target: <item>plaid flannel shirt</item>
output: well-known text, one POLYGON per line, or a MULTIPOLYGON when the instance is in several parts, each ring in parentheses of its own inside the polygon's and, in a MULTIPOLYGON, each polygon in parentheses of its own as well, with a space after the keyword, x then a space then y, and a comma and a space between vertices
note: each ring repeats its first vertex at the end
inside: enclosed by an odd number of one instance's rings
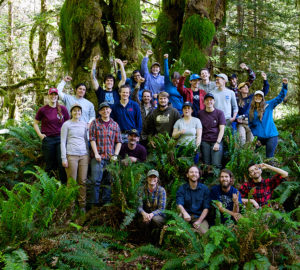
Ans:
POLYGON ((240 188, 240 191, 242 198, 247 198, 250 192, 254 187, 253 198, 260 206, 262 206, 266 205, 271 198, 273 190, 283 181, 285 180, 283 177, 278 174, 277 174, 271 178, 266 179, 262 179, 262 181, 258 183, 255 183, 252 181, 244 183, 240 188))
POLYGON ((146 192, 144 191, 140 193, 139 194, 139 203, 138 212, 141 213, 144 209, 149 207, 152 211, 153 215, 155 216, 159 215, 164 216, 163 212, 161 211, 165 210, 166 204, 166 192, 164 188, 160 186, 157 186, 155 190, 153 192, 149 192, 148 187, 146 192), (153 206, 155 199, 157 202, 156 211, 153 206), (151 206, 147 206, 147 200, 149 201, 150 205, 151 206))
MULTIPOLYGON (((119 126, 116 122, 111 119, 110 122, 106 128, 105 124, 101 118, 96 118, 98 119, 93 120, 90 126, 89 131, 89 140, 91 141, 95 141, 96 143, 97 148, 98 152, 103 159, 108 159, 111 157, 110 156, 114 155, 115 148, 115 144, 118 143, 122 143, 121 132, 119 126)), ((91 151, 93 156, 93 151, 91 151)))

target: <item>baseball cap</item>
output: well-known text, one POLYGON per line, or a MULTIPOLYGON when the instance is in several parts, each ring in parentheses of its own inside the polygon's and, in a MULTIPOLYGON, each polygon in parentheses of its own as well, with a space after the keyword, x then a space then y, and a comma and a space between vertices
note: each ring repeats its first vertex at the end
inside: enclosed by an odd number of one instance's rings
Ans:
POLYGON ((128 135, 130 135, 134 134, 138 136, 139 138, 139 132, 135 129, 131 129, 128 133, 128 135))
POLYGON ((148 177, 152 175, 156 175, 154 176, 159 177, 159 174, 157 170, 152 169, 148 171, 147 176, 148 177))
POLYGON ((217 74, 213 76, 221 78, 225 80, 225 82, 228 82, 228 78, 226 74, 222 73, 221 74, 217 74))
POLYGON ((246 85, 249 87, 250 86, 249 82, 243 82, 238 85, 238 89, 240 89, 246 85))
POLYGON ((234 72, 229 78, 231 79, 232 78, 237 78, 237 76, 234 72))
POLYGON ((56 93, 58 96, 58 89, 56 88, 50 88, 48 92, 49 95, 53 93, 56 93))
POLYGON ((200 80, 201 79, 199 75, 197 74, 192 74, 190 77, 189 81, 190 79, 190 81, 199 79, 200 80))
POLYGON ((109 107, 111 106, 107 103, 109 102, 103 102, 99 105, 98 110, 98 111, 105 107, 109 107))
POLYGON ((184 102, 182 106, 182 110, 185 106, 188 106, 192 108, 193 108, 193 106, 191 102, 187 101, 188 102, 184 102))
POLYGON ((82 108, 81 105, 75 103, 75 104, 72 105, 70 109, 70 112, 76 107, 80 108, 82 112, 82 108))
POLYGON ((157 66, 161 67, 159 63, 158 62, 154 62, 151 66, 151 69, 154 65, 158 65, 157 66))
POLYGON ((260 90, 257 90, 254 94, 254 96, 258 94, 262 96, 263 98, 264 96, 264 92, 260 90))
POLYGON ((204 101, 206 98, 210 98, 209 97, 214 99, 214 95, 212 93, 207 93, 204 97, 204 101))

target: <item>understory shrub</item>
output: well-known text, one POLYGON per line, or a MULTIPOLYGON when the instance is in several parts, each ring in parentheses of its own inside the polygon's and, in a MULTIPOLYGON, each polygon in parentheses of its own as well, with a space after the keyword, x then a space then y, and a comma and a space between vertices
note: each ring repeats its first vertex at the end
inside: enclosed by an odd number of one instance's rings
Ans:
POLYGON ((40 237, 44 230, 54 223, 64 223, 68 217, 67 213, 74 203, 77 195, 78 187, 74 180, 70 180, 68 186, 63 185, 53 177, 51 178, 43 170, 36 166, 37 173, 29 171, 26 172, 35 176, 39 180, 32 185, 24 183, 17 184, 10 190, 3 186, 0 189, 0 247, 5 247, 5 245, 19 245, 21 241, 40 237))

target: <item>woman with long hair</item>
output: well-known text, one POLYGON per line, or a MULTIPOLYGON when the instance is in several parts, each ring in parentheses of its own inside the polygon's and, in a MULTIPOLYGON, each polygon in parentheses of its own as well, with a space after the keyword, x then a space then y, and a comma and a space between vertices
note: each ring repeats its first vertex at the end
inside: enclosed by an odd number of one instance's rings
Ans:
MULTIPOLYGON (((237 97, 238 109, 238 114, 236 118, 237 124, 237 130, 240 139, 241 145, 243 145, 247 142, 249 142, 253 141, 253 136, 248 124, 249 122, 249 113, 251 102, 253 98, 254 94, 250 94, 249 91, 250 83, 248 82, 243 82, 238 85, 237 97)), ((266 73, 262 72, 261 74, 263 79, 263 88, 262 92, 263 92, 265 97, 268 93, 269 89, 269 84, 267 80, 267 77, 266 73)))
POLYGON ((45 171, 52 176, 54 175, 53 173, 57 168, 59 172, 59 178, 62 183, 66 183, 66 174, 61 162, 60 139, 60 134, 63 123, 69 119, 69 115, 66 107, 62 106, 58 104, 58 90, 55 88, 49 88, 48 94, 49 104, 44 106, 39 109, 35 117, 34 123, 33 125, 36 132, 42 141, 42 151, 43 155, 46 165, 45 171), (41 121, 41 130, 39 124, 41 121))
POLYGON ((278 132, 275 125, 273 118, 273 111, 277 105, 279 105, 284 99, 287 93, 288 87, 288 79, 283 77, 282 83, 282 87, 281 91, 277 97, 269 101, 265 101, 264 94, 262 91, 256 91, 252 100, 249 113, 249 126, 254 136, 257 136, 259 141, 262 145, 266 145, 266 157, 269 158, 273 157, 277 146, 278 140, 278 132))
POLYGON ((68 180, 70 177, 77 181, 79 185, 79 196, 78 200, 80 209, 85 213, 86 199, 86 182, 88 170, 88 165, 89 159, 88 152, 87 129, 86 123, 84 121, 80 120, 82 112, 82 107, 78 104, 74 104, 71 108, 70 112, 71 116, 71 119, 65 122, 62 127, 61 132, 61 150, 62 166, 65 168, 67 175, 68 180))

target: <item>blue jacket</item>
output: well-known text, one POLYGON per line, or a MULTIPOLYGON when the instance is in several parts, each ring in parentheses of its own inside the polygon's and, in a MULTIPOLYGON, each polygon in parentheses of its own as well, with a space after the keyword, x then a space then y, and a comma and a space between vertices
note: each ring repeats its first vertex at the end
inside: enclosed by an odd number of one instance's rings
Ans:
POLYGON ((184 101, 182 96, 180 94, 177 89, 177 87, 175 87, 170 79, 169 75, 168 60, 169 59, 164 59, 164 84, 165 90, 169 95, 169 100, 174 108, 176 108, 182 115, 182 105, 184 101))
POLYGON ((284 99, 287 93, 288 88, 287 84, 282 84, 282 89, 278 96, 272 100, 266 101, 266 106, 265 111, 263 115, 262 121, 258 118, 258 114, 256 110, 255 109, 253 119, 249 119, 249 126, 254 136, 256 136, 260 138, 270 138, 276 136, 278 136, 278 132, 275 125, 273 118, 273 111, 275 107, 281 103, 284 99))
POLYGON ((199 183, 198 184, 196 189, 195 190, 191 189, 189 183, 186 183, 179 187, 177 191, 176 196, 176 204, 178 205, 182 205, 185 209, 190 215, 192 214, 198 217, 199 217, 204 209, 209 209, 210 207, 210 201, 209 196, 210 192, 207 186, 203 184, 199 183))
POLYGON ((164 76, 160 75, 155 76, 151 73, 149 73, 148 66, 147 67, 149 58, 148 57, 144 57, 142 61, 141 68, 142 75, 144 76, 145 80, 144 90, 145 89, 150 90, 152 93, 152 95, 157 94, 162 91, 164 91, 164 76))
MULTIPOLYGON (((243 115, 247 116, 248 119, 249 117, 249 113, 250 107, 254 94, 252 94, 245 98, 243 98, 244 104, 244 106, 242 107, 238 105, 238 109, 239 109, 237 116, 243 115)), ((266 96, 268 94, 269 90, 269 84, 267 80, 264 80, 263 90, 262 91, 264 92, 264 96, 266 96)), ((237 102, 239 105, 239 101, 237 98, 237 102)))
POLYGON ((111 116, 115 122, 116 121, 119 125, 122 133, 123 132, 133 129, 137 129, 141 134, 142 126, 142 120, 140 108, 137 102, 135 102, 131 100, 129 100, 128 104, 124 107, 119 101, 112 106, 112 111, 111 116))

